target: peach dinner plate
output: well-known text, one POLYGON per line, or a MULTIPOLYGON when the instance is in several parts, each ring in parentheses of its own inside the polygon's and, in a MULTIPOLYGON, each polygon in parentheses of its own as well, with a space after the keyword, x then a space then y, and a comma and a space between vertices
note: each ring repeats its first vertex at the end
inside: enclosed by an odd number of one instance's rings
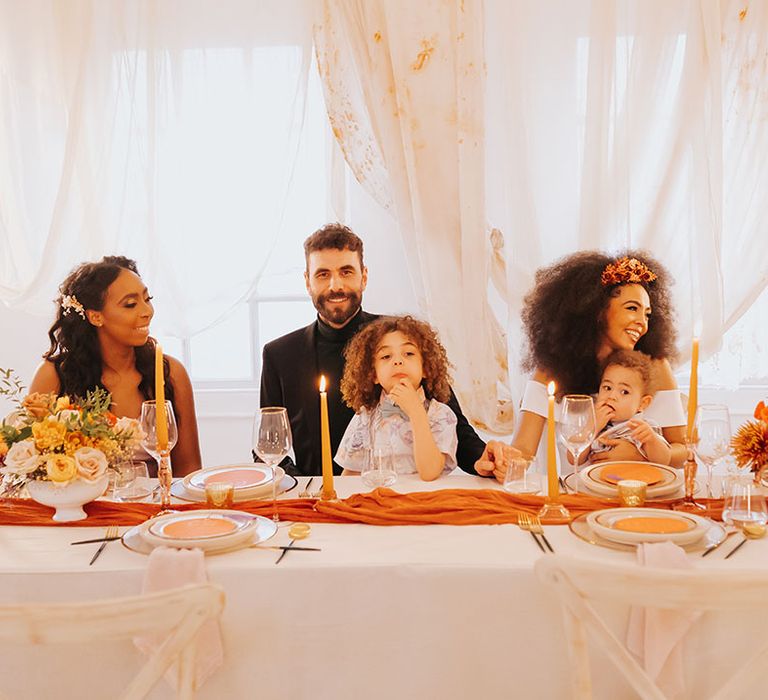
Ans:
POLYGON ((665 477, 664 471, 650 464, 631 462, 625 463, 615 462, 601 468, 596 475, 602 482, 616 485, 619 481, 627 479, 642 481, 651 486, 659 483, 663 481, 665 477))
POLYGON ((637 461, 618 461, 589 465, 579 470, 577 479, 580 486, 592 493, 611 498, 617 498, 617 482, 624 479, 644 480, 648 485, 647 498, 661 498, 667 496, 672 496, 682 488, 684 483, 682 470, 677 470, 666 465, 637 461))
POLYGON ((587 515, 587 523, 594 532, 604 539, 625 544, 636 544, 647 542, 671 541, 679 545, 690 544, 702 538, 709 527, 710 521, 697 515, 666 510, 645 508, 615 508, 596 511, 587 515))
POLYGON ((268 467, 260 465, 231 465, 200 470, 191 474, 184 479, 184 484, 187 489, 200 491, 204 492, 207 484, 214 483, 228 483, 233 485, 236 490, 250 490, 271 483, 272 477, 272 470, 268 467))

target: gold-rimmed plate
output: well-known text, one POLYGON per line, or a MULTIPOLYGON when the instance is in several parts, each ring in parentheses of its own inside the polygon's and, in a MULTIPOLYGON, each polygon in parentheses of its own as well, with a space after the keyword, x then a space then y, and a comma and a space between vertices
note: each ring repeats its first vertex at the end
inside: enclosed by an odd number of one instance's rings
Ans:
POLYGON ((644 480, 650 480, 647 490, 648 497, 658 497, 670 495, 684 485, 683 471, 668 466, 649 462, 621 461, 623 462, 603 462, 584 467, 578 473, 578 481, 591 491, 599 495, 611 497, 617 494, 616 481, 626 478, 638 478, 644 473, 648 474, 644 480))
MULTIPOLYGON (((628 544, 616 542, 603 538, 592 529, 586 519, 591 514, 587 513, 573 519, 569 524, 569 528, 577 537, 590 544, 619 551, 635 551, 638 544, 628 544)), ((697 552, 702 551, 710 546, 720 544, 726 537, 726 530, 722 524, 705 518, 707 522, 707 527, 702 537, 696 541, 689 544, 680 545, 686 552, 697 552)))
MULTIPOLYGON (((173 482, 171 489, 171 494, 180 500, 189 502, 202 503, 206 502, 205 492, 191 491, 186 488, 182 480, 173 482)), ((255 494, 251 492, 234 491, 233 502, 237 503, 249 500, 271 498, 272 494, 271 482, 264 487, 259 487, 255 494)), ((285 493, 295 488, 298 483, 296 478, 288 474, 283 474, 277 485, 277 494, 285 493)), ((279 468, 281 472, 283 468, 279 468)))

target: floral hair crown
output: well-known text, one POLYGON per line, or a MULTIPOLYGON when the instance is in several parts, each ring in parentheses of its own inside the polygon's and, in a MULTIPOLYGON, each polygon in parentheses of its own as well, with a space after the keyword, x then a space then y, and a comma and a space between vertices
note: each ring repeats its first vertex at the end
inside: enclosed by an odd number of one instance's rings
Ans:
POLYGON ((634 258, 630 258, 625 256, 613 263, 609 263, 604 269, 601 276, 601 281, 604 286, 611 286, 626 283, 650 283, 657 279, 657 275, 650 270, 644 263, 634 258))
POLYGON ((63 310, 64 315, 67 315, 73 312, 81 316, 83 320, 86 320, 85 310, 83 306, 74 295, 65 295, 61 297, 60 305, 63 310))

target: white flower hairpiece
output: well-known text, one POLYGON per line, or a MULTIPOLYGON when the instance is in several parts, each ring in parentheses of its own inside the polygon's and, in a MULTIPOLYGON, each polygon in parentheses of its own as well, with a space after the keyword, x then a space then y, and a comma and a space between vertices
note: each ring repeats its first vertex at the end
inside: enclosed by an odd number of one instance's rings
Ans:
POLYGON ((67 315, 73 311, 82 317, 83 320, 86 320, 85 310, 83 306, 74 295, 65 295, 61 297, 60 305, 63 310, 65 315, 67 315))

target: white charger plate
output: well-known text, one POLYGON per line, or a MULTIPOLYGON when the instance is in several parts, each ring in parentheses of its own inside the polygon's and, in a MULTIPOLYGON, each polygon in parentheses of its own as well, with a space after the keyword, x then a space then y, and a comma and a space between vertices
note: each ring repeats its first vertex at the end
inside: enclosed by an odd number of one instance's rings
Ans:
POLYGON ((621 461, 623 462, 604 462, 585 467, 578 472, 578 480, 591 492, 603 496, 613 497, 617 496, 618 490, 616 485, 602 481, 599 477, 599 473, 606 468, 610 469, 611 465, 635 464, 654 467, 660 470, 664 476, 663 481, 647 487, 647 497, 652 498, 667 496, 672 494, 684 485, 684 479, 683 470, 677 470, 665 465, 649 462, 621 461))
POLYGON ((166 540, 214 539, 233 535, 253 525, 253 515, 241 511, 229 510, 207 510, 205 511, 192 511, 181 513, 176 513, 152 519, 147 532, 151 535, 166 540), (231 529, 226 532, 182 538, 169 533, 169 527, 181 522, 198 520, 202 518, 208 520, 224 521, 231 529))
MULTIPOLYGON (((199 503, 206 503, 205 492, 191 491, 186 488, 182 480, 173 483, 171 489, 171 494, 180 500, 199 503)), ((266 498, 271 498, 272 494, 271 483, 258 491, 256 495, 245 494, 241 492, 235 491, 233 498, 234 503, 255 499, 266 498)), ((284 473, 277 485, 277 495, 291 490, 297 486, 297 479, 291 475, 284 473)), ((282 468, 278 468, 282 472, 282 468)))
MULTIPOLYGON (((587 523, 587 513, 573 519, 568 526, 572 533, 582 540, 590 544, 614 550, 632 552, 636 550, 637 544, 620 543, 605 539, 595 532, 587 523)), ((726 528, 719 522, 708 520, 708 527, 702 538, 692 543, 680 546, 687 552, 702 552, 711 546, 720 544, 727 536, 726 528)))
MULTIPOLYGON (((245 530, 245 537, 230 539, 215 538, 202 545, 190 544, 189 540, 175 542, 158 538, 151 540, 146 537, 146 533, 153 521, 148 521, 134 527, 125 532, 121 539, 123 545, 130 550, 143 554, 150 554, 157 546, 166 546, 179 549, 198 547, 203 550, 206 555, 213 555, 233 551, 269 540, 277 531, 277 524, 270 519, 255 515, 245 514, 253 520, 253 526, 245 530)), ((199 513, 206 511, 195 511, 199 513)))
MULTIPOLYGON (((212 478, 216 481, 231 483, 235 493, 243 497, 254 498, 267 490, 271 490, 273 476, 272 469, 261 464, 245 463, 206 468, 188 474, 182 481, 185 489, 190 492, 204 495, 206 484, 212 478), (231 479, 227 477, 231 474, 231 479)), ((275 467, 275 477, 278 484, 286 472, 280 467, 275 467)))
POLYGON ((637 544, 645 542, 657 542, 670 541, 679 545, 691 544, 701 539, 707 530, 711 521, 705 518, 692 514, 681 512, 647 508, 611 508, 592 512, 587 515, 586 522, 593 531, 601 537, 610 541, 626 544, 637 544), (618 523, 626 520, 635 518, 673 520, 687 528, 683 531, 665 533, 653 532, 641 532, 618 529, 618 523))

